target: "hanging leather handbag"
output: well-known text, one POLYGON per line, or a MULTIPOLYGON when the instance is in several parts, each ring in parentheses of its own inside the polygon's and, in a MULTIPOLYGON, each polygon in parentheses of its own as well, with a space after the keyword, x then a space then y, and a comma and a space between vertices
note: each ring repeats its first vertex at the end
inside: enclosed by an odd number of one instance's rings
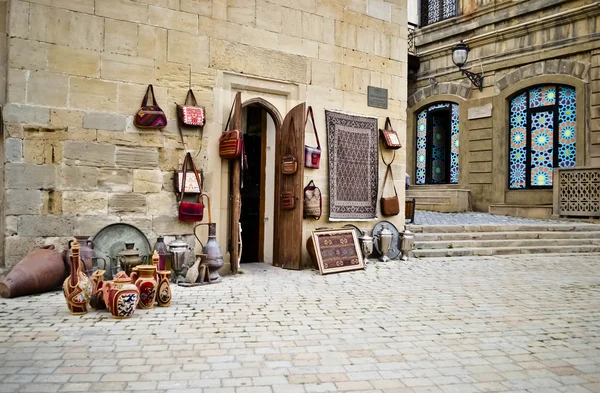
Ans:
POLYGON ((383 130, 381 129, 379 130, 381 138, 383 141, 386 148, 395 150, 402 147, 398 134, 392 129, 390 118, 386 117, 385 125, 383 130))
MULTIPOLYGON (((296 130, 292 128, 288 131, 288 135, 286 149, 286 153, 282 156, 281 161, 281 172, 285 175, 291 175, 297 172, 298 165, 298 161, 295 154, 293 153, 296 149, 296 130), (291 140, 293 136, 293 143, 291 140)), ((282 139, 283 142, 283 136, 282 139)))
MULTIPOLYGON (((210 211, 210 200, 207 194, 199 194, 198 197, 197 202, 188 202, 183 200, 186 193, 186 187, 183 186, 178 198, 179 204, 178 211, 179 221, 186 222, 198 222, 203 220, 204 206, 202 202, 202 197, 206 196, 208 202, 209 210, 210 211)), ((182 168, 182 184, 187 184, 186 179, 188 172, 188 163, 190 164, 197 182, 201 185, 201 179, 190 153, 187 153, 184 160, 182 168)), ((210 218, 210 213, 209 214, 209 220, 210 218)))
MULTIPOLYGON (((383 216, 393 216, 399 214, 400 210, 399 204, 399 200, 397 192, 395 185, 393 185, 395 194, 395 196, 389 197, 381 197, 380 202, 381 208, 381 212, 383 216)), ((387 167, 383 183, 382 194, 385 190, 386 181, 389 173, 393 183, 393 175, 390 163, 387 167)))
POLYGON ((280 198, 281 208, 285 210, 293 210, 295 207, 295 199, 296 199, 293 192, 287 191, 283 191, 281 194, 280 198))
POLYGON ((311 180, 308 185, 304 189, 304 218, 311 218, 319 219, 322 214, 322 201, 320 188, 316 187, 315 183, 311 180))
POLYGON ((219 154, 221 158, 229 160, 234 160, 241 157, 243 150, 243 146, 242 133, 238 130, 228 130, 232 115, 234 106, 232 106, 229 116, 228 120, 223 133, 219 139, 219 154))
POLYGON ((307 110, 307 113, 305 121, 305 128, 308 121, 309 114, 313 125, 313 129, 317 143, 317 147, 312 147, 305 144, 305 158, 304 163, 305 167, 309 168, 318 169, 320 165, 321 149, 315 122, 312 108, 310 105, 307 110))
POLYGON ((193 89, 189 89, 183 106, 176 103, 178 116, 181 125, 192 127, 200 127, 204 126, 205 120, 205 111, 204 107, 198 106, 195 96, 192 90, 193 89))
POLYGON ((137 112, 134 118, 134 123, 136 127, 144 129, 160 129, 167 126, 167 118, 163 110, 158 106, 153 89, 153 85, 149 85, 142 102, 141 107, 137 112), (149 94, 152 94, 152 101, 153 105, 148 105, 149 94))

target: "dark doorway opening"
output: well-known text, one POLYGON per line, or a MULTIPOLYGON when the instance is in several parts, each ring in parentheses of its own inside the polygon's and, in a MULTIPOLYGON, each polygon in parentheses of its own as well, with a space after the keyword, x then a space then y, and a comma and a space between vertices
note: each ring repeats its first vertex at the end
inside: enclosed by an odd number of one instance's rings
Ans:
POLYGON ((244 108, 245 116, 243 116, 244 127, 246 131, 244 135, 245 151, 248 164, 247 169, 242 173, 243 181, 243 186, 241 190, 242 207, 240 218, 242 229, 242 237, 243 251, 241 257, 241 263, 258 262, 264 262, 264 227, 263 223, 264 211, 265 158, 267 112, 261 107, 257 105, 250 105, 244 108))
POLYGON ((427 148, 427 159, 426 184, 446 184, 451 183, 450 178, 451 154, 451 135, 450 108, 433 110, 428 113, 427 148))

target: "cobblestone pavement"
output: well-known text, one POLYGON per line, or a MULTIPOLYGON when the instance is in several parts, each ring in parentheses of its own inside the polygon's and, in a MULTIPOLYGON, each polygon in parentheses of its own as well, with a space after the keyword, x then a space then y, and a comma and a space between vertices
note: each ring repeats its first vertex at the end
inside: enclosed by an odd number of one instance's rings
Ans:
POLYGON ((113 320, 107 312, 91 312, 84 316, 70 316, 61 293, 0 301, 0 392, 120 392, 124 391, 225 393, 366 392, 431 393, 504 392, 583 393, 600 391, 600 261, 597 255, 453 258, 369 265, 366 271, 320 276, 315 271, 286 271, 264 265, 243 265, 244 274, 225 278, 221 284, 197 288, 175 288, 172 307, 137 311, 131 320, 113 320))
POLYGON ((480 212, 446 213, 416 210, 415 215, 415 225, 493 225, 512 224, 516 225, 557 224, 585 224, 585 222, 579 221, 580 222, 552 220, 531 219, 507 216, 496 215, 480 212))

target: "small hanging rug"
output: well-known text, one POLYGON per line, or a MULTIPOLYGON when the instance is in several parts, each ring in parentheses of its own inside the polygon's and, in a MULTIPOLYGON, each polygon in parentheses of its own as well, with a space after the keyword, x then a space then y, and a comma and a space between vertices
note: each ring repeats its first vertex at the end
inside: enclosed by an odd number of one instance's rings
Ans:
POLYGON ((326 110, 326 122, 328 145, 329 179, 330 221, 355 221, 376 219, 377 213, 378 179, 378 126, 376 118, 359 116, 326 110))

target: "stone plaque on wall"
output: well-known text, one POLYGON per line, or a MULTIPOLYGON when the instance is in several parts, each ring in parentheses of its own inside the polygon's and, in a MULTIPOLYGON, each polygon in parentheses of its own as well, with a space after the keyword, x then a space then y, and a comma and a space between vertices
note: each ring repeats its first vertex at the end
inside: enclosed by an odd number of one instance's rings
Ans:
POLYGON ((492 116, 492 104, 490 103, 488 104, 483 106, 470 108, 468 110, 468 119, 471 120, 490 117, 492 116))
POLYGON ((373 107, 385 109, 389 108, 388 107, 388 90, 386 89, 376 87, 372 86, 368 86, 368 106, 373 107))

